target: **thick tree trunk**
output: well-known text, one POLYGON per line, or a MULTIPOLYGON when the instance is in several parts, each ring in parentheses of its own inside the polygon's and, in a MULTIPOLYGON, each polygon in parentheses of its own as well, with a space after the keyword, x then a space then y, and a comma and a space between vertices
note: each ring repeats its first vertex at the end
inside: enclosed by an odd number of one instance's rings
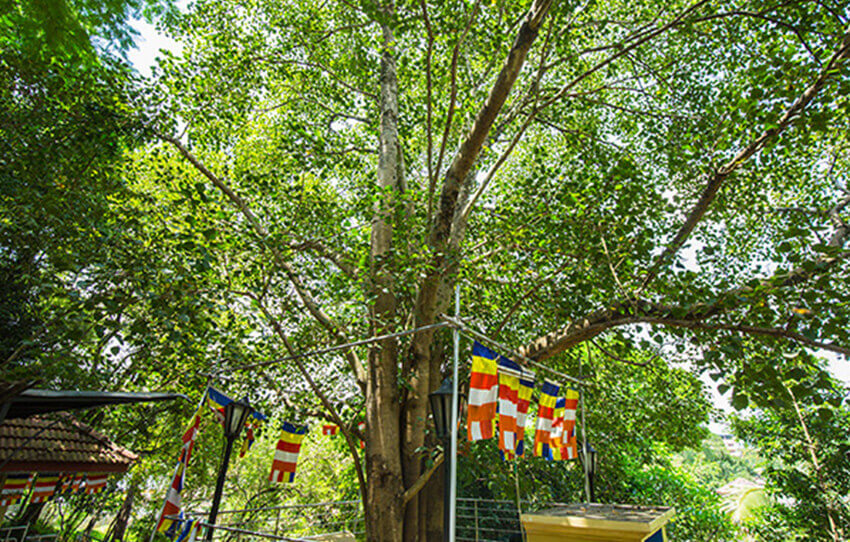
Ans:
MULTIPOLYGON (((403 509, 402 496, 404 489, 400 448, 401 441, 399 388, 397 379, 398 361, 397 345, 395 339, 385 339, 370 350, 366 397, 366 469, 368 480, 366 510, 366 524, 367 536, 370 541, 401 542, 403 534, 403 509)), ((394 329, 397 303, 395 296, 392 268, 392 241, 395 198, 394 194, 400 185, 400 150, 398 134, 398 92, 393 32, 383 24, 383 48, 381 64, 381 125, 377 182, 380 193, 373 217, 370 256, 371 294, 374 298, 371 327, 374 335, 384 334, 394 329)))
MULTIPOLYGON (((532 6, 526 21, 522 26, 487 99, 457 152, 444 178, 438 210, 430 230, 429 245, 434 255, 431 272, 422 280, 415 303, 414 322, 417 327, 434 323, 439 313, 447 310, 451 301, 460 250, 467 223, 459 214, 468 197, 473 177, 472 172, 481 150, 482 145, 515 83, 539 28, 551 4, 551 0, 538 0, 532 6)), ((416 452, 425 442, 424 428, 427 417, 427 396, 441 381, 440 367, 443 357, 433 355, 432 349, 434 333, 420 333, 413 337, 408 375, 409 391, 405 402, 404 419, 403 465, 405 487, 410 487, 422 473, 422 458, 416 452)), ((426 492, 411 500, 405 515, 405 542, 414 542, 426 533, 427 540, 434 540, 433 533, 442 531, 442 497, 439 489, 443 485, 432 477, 426 492), (428 525, 418 524, 424 518, 428 525)))

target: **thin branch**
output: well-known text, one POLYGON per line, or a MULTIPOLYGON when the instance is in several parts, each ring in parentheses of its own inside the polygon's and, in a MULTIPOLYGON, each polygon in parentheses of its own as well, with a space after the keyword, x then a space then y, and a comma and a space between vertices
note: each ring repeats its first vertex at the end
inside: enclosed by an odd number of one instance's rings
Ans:
MULTIPOLYGON (((451 75, 451 87, 448 111, 447 111, 444 131, 441 143, 436 166, 433 171, 434 175, 439 175, 447 144, 455 111, 457 94, 457 71, 459 54, 460 48, 468 33, 477 14, 479 5, 481 0, 476 0, 465 28, 455 45, 453 51, 450 71, 451 75)), ((434 180, 429 182, 429 186, 433 183, 436 187, 436 177, 434 180)))
POLYGON ((645 368, 653 362, 661 358, 661 354, 657 354, 652 358, 646 362, 640 363, 628 360, 615 355, 610 352, 604 348, 597 342, 591 339, 590 342, 592 344, 601 352, 606 356, 615 361, 630 365, 637 367, 645 368))
POLYGON ((339 32, 357 29, 366 27, 374 23, 374 21, 368 21, 360 23, 351 24, 336 28, 331 29, 327 31, 316 40, 316 43, 319 44, 330 37, 339 32))
POLYGON ((850 355, 850 347, 843 346, 814 340, 785 328, 769 328, 739 324, 729 324, 711 323, 671 318, 644 318, 638 323, 644 323, 674 327, 703 330, 729 331, 752 335, 780 338, 787 338, 805 345, 846 355, 850 355))
POLYGON ((557 93, 531 112, 515 134, 507 148, 488 171, 484 179, 463 210, 462 214, 463 220, 467 219, 476 202, 488 186, 495 174, 508 158, 519 141, 538 113, 568 94, 570 90, 582 81, 614 61, 647 42, 670 29, 675 27, 682 23, 685 17, 709 0, 701 0, 684 11, 665 25, 652 31, 648 31, 630 45, 622 48, 616 53, 608 57, 566 84, 557 93))
POLYGON ((338 83, 347 89, 356 92, 376 102, 380 100, 376 94, 363 90, 352 85, 341 79, 335 72, 319 63, 312 61, 306 61, 282 58, 270 61, 280 64, 291 64, 302 67, 317 69, 329 75, 332 80, 338 83))
MULTIPOLYGON (((298 357, 279 321, 274 317, 263 303, 258 301, 257 304, 286 348, 298 369, 335 423, 342 428, 345 424, 335 408, 326 395, 314 380, 311 373, 306 367, 300 357, 298 357)), ((343 433, 354 461, 364 503, 366 496, 366 483, 364 471, 360 461, 358 449, 349 431, 343 429, 343 433)))
POLYGON ((406 506, 408 502, 414 498, 425 486, 436 470, 444 463, 445 453, 441 453, 434 461, 433 465, 424 473, 403 493, 401 498, 402 502, 402 506, 406 506))
MULTIPOLYGON (((157 137, 175 146, 178 150, 192 165, 218 188, 242 214, 247 220, 254 232, 271 252, 278 267, 283 270, 287 278, 294 288, 301 302, 312 316, 341 344, 349 341, 345 330, 322 311, 318 304, 303 284, 300 277, 283 257, 280 251, 272 244, 266 243, 269 235, 268 230, 261 223, 245 200, 240 196, 221 179, 214 174, 201 162, 179 141, 167 135, 156 133, 157 137)), ((366 377, 365 369, 355 353, 348 351, 344 354, 361 389, 365 387, 366 377)))
POLYGON ((310 240, 302 242, 290 244, 289 248, 296 251, 311 251, 332 263, 349 278, 353 279, 357 279, 358 275, 355 267, 345 262, 343 255, 331 249, 325 244, 318 240, 310 240))
POLYGON ((430 220, 433 212, 433 198, 436 187, 436 177, 433 172, 432 168, 433 152, 433 138, 432 121, 433 111, 432 88, 432 57, 434 37, 428 12, 426 0, 421 0, 420 3, 423 17, 423 21, 427 32, 428 38, 426 53, 426 86, 427 90, 426 107, 427 162, 428 187, 427 214, 428 220, 430 220))
POLYGON ((672 241, 649 269, 641 285, 640 292, 655 279, 660 268, 679 250, 706 212, 718 193, 725 180, 746 161, 762 149, 786 129, 794 118, 800 114, 814 99, 817 94, 837 71, 837 67, 847 58, 850 51, 850 32, 844 36, 842 44, 816 79, 794 102, 777 122, 775 127, 769 128, 738 153, 729 162, 714 171, 695 206, 691 209, 685 222, 681 227, 672 241))
POLYGON ((555 270, 540 279, 533 285, 526 290, 509 309, 503 318, 492 333, 492 337, 497 337, 513 315, 519 308, 523 302, 534 294, 541 287, 552 280, 572 263, 571 260, 567 260, 555 270))

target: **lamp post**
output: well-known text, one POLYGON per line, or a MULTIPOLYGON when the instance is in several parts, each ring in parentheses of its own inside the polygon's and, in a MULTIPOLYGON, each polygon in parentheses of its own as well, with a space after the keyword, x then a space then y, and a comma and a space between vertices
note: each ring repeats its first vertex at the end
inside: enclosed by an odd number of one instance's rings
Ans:
POLYGON ((225 440, 222 462, 219 471, 208 522, 209 525, 206 538, 207 542, 212 542, 214 527, 216 522, 229 461, 235 439, 239 436, 248 418, 254 410, 247 397, 231 402, 224 407, 224 421, 223 425, 225 440))
MULTIPOLYGON (((438 389, 428 394, 435 426, 436 437, 444 443, 444 540, 448 542, 450 538, 450 517, 451 485, 452 481, 451 474, 451 468, 455 459, 449 451, 450 440, 453 433, 452 424, 452 407, 454 388, 452 378, 446 378, 438 389)), ((462 407, 460 403, 461 394, 459 394, 457 403, 459 411, 462 407)))
POLYGON ((594 479, 597 471, 597 452, 589 443, 585 442, 585 449, 578 451, 587 474, 589 493, 589 502, 594 502, 595 500, 594 479))

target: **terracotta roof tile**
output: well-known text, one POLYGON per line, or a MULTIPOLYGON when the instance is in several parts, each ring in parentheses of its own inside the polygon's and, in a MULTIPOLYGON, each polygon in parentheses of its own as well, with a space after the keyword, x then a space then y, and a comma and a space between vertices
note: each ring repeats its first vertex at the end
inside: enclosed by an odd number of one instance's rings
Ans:
POLYGON ((69 470, 108 471, 124 471, 138 458, 136 454, 115 444, 104 436, 78 421, 70 415, 60 413, 47 416, 32 416, 27 418, 9 419, 0 424, 0 465, 6 464, 1 470, 8 472, 14 471, 16 467, 28 467, 27 470, 35 470, 39 463, 53 470, 61 470, 62 464, 68 463, 69 470))

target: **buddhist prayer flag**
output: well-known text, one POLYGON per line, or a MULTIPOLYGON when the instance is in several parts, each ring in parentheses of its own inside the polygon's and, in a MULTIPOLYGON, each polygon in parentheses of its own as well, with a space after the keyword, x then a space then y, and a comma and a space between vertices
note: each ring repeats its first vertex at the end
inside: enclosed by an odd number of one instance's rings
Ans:
POLYGON ((497 355, 487 348, 476 341, 473 346, 473 357, 470 380, 467 422, 468 441, 474 441, 492 438, 494 433, 499 385, 497 363, 497 355))
POLYGON ((507 358, 500 357, 498 361, 498 379, 499 385, 498 390, 499 449, 504 460, 510 460, 515 458, 517 443, 517 424, 519 393, 521 370, 520 366, 507 358))
MULTIPOLYGON (((185 479, 186 470, 192 452, 199 428, 203 401, 197 409, 181 438, 182 446, 171 484, 167 492, 166 497, 157 525, 156 532, 167 532, 174 529, 174 520, 165 516, 178 516, 181 511, 181 500, 180 495, 185 479)), ((90 493, 90 487, 92 479, 90 475, 86 484, 86 493, 90 493)), ((211 387, 205 397, 208 404, 210 400, 210 391, 215 391, 211 387)), ((105 485, 105 475, 103 481, 105 485)))
POLYGON ((517 435, 516 456, 521 458, 524 454, 524 437, 528 411, 530 406, 536 376, 534 372, 523 369, 519 381, 519 387, 517 413, 517 435))
POLYGON ((571 389, 567 389, 564 399, 565 403, 565 407, 563 416, 564 424, 561 442, 561 459, 573 459, 577 458, 576 426, 576 414, 579 396, 578 392, 571 389))
POLYGON ((540 457, 551 458, 550 446, 553 427, 554 413, 558 394, 560 389, 559 385, 545 379, 541 388, 534 445, 534 455, 540 457))
MULTIPOLYGON (((232 399, 220 391, 212 387, 209 387, 206 396, 206 402, 210 409, 212 409, 219 423, 223 423, 225 418, 224 410, 226 406, 234 400, 232 399)), ((267 421, 267 417, 261 413, 255 410, 251 415, 256 421, 267 421)))
MULTIPOLYGON (((178 462, 172 481, 167 493, 166 498, 159 520, 156 531, 161 532, 168 532, 174 528, 174 519, 165 516, 179 516, 181 507, 181 500, 180 496, 183 486, 185 478, 186 465, 182 460, 185 454, 181 454, 181 461, 178 462)), ((91 477, 88 478, 86 486, 86 493, 90 492, 91 477)))
POLYGON ((176 539, 175 542, 195 542, 197 535, 201 529, 201 523, 200 519, 189 519, 184 522, 183 527, 176 539))
POLYGON ((44 502, 52 498, 59 482, 59 475, 46 476, 40 475, 35 480, 34 488, 32 494, 31 503, 37 503, 44 502))
POLYGON ((182 444, 180 461, 186 464, 188 464, 194 445, 198 430, 200 425, 201 410, 199 407, 181 437, 182 444))
MULTIPOLYGON (((91 474, 87 476, 85 489, 85 493, 88 494, 97 493, 105 489, 108 477, 108 474, 91 474)), ((178 507, 179 505, 179 499, 178 501, 178 507)))
POLYGON ((273 482, 293 482, 294 480, 298 455, 300 451, 301 443, 308 430, 308 426, 298 426, 288 422, 284 422, 279 442, 278 442, 273 461, 269 479, 273 482))
POLYGON ((323 425, 322 432, 322 434, 328 436, 332 436, 336 435, 339 429, 339 426, 332 424, 325 424, 327 425, 323 425))
POLYGON ((244 457, 247 452, 252 446, 255 440, 255 435, 254 431, 259 427, 259 423, 256 421, 251 421, 246 423, 246 437, 243 442, 239 454, 239 458, 244 457))
POLYGON ((547 459, 554 460, 559 460, 564 459, 562 456, 564 425, 565 399, 562 396, 556 399, 556 405, 554 410, 553 417, 552 430, 550 436, 549 454, 547 459))
POLYGON ((216 418, 219 423, 223 423, 225 419, 224 410, 226 405, 233 401, 221 392, 212 387, 209 387, 207 393, 207 404, 214 413, 216 418))
POLYGON ((63 495, 74 493, 79 490, 84 475, 78 474, 64 474, 61 479, 61 488, 59 493, 63 495))
POLYGON ((74 477, 71 487, 71 493, 75 493, 80 490, 85 478, 85 474, 79 474, 74 477))
POLYGON ((14 504, 23 498, 26 491, 30 486, 32 480, 32 476, 28 474, 8 474, 0 492, 0 507, 5 507, 14 504))

